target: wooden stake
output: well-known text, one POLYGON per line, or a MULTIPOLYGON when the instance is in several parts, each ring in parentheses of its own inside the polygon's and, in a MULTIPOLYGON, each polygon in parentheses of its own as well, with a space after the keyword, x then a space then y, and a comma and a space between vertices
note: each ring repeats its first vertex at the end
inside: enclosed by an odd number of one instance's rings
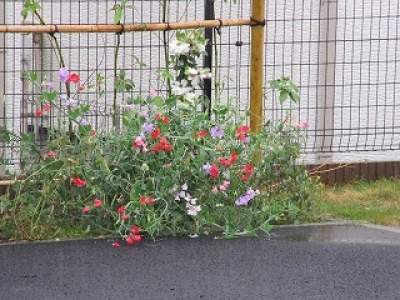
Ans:
POLYGON ((98 33, 111 32, 122 32, 145 31, 162 31, 186 29, 207 28, 216 28, 226 26, 235 26, 252 25, 256 23, 249 19, 237 19, 233 20, 215 20, 195 21, 185 22, 163 23, 136 24, 116 25, 111 25, 107 24, 101 25, 29 25, 0 25, 0 33, 63 33, 95 32, 98 33))
POLYGON ((252 16, 251 20, 255 23, 251 29, 251 58, 250 91, 250 128, 253 133, 257 133, 260 131, 263 121, 263 92, 264 74, 263 70, 264 66, 264 43, 265 29, 266 3, 265 5, 266 0, 252 0, 252 16))

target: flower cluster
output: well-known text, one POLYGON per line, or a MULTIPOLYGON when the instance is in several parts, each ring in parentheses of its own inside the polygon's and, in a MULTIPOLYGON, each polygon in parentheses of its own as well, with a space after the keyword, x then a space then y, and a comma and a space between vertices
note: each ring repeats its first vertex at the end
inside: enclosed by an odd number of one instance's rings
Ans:
MULTIPOLYGON (((188 187, 187 183, 184 183, 181 187, 180 191, 174 193, 174 197, 176 201, 180 201, 182 199, 186 200, 186 204, 187 214, 191 216, 196 216, 199 211, 200 213, 201 209, 201 205, 197 205, 197 198, 191 196, 189 192, 188 191, 188 187)), ((174 189, 176 190, 177 188, 175 185, 174 189)))

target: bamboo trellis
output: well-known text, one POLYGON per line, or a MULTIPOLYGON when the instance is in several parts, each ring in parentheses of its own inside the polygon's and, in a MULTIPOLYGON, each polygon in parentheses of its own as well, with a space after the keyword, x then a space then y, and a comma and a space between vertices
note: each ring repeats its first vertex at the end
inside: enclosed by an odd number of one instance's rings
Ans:
MULTIPOLYGON (((250 83, 250 127, 253 132, 258 132, 263 122, 263 97, 264 93, 263 89, 264 75, 263 64, 264 66, 264 48, 265 30, 266 0, 252 0, 252 15, 250 18, 230 20, 231 19, 219 20, 207 20, 183 22, 159 23, 135 24, 112 25, 110 24, 94 24, 67 25, 63 24, 57 25, 0 25, 0 33, 14 34, 21 33, 45 33, 49 34, 62 33, 113 33, 155 31, 163 31, 189 29, 204 28, 214 28, 234 26, 251 26, 251 60, 250 83)), ((11 185, 17 181, 11 180, 0 181, 0 186, 11 185)))
POLYGON ((48 25, 0 25, 0 33, 46 33, 50 34, 59 33, 110 33, 114 32, 119 33, 123 32, 152 31, 162 31, 187 29, 206 28, 213 28, 233 26, 242 26, 247 25, 251 26, 259 24, 251 19, 237 19, 235 20, 211 20, 182 22, 160 23, 127 24, 118 25, 104 24, 100 24, 94 25, 90 24, 68 25, 54 25, 56 24, 48 25))

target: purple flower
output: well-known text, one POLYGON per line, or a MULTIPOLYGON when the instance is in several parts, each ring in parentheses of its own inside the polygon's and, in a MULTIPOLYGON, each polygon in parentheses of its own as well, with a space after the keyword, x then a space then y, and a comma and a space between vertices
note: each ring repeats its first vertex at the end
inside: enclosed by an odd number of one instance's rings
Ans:
POLYGON ((245 144, 249 144, 250 142, 250 137, 246 136, 243 141, 245 144))
POLYGON ((65 106, 70 107, 70 106, 74 106, 77 102, 77 101, 71 98, 65 102, 65 106))
POLYGON ((224 135, 224 130, 222 129, 218 126, 213 126, 210 130, 211 135, 213 139, 215 139, 222 138, 224 135))
POLYGON ((148 122, 144 123, 142 127, 145 132, 149 133, 153 132, 154 128, 154 125, 150 123, 146 123, 148 122))
POLYGON ((249 188, 245 195, 241 196, 239 199, 235 201, 235 204, 238 206, 248 205, 248 202, 253 199, 255 198, 255 196, 260 194, 260 191, 258 190, 254 190, 250 188, 249 188))
POLYGON ((208 164, 206 164, 202 166, 202 170, 207 174, 211 173, 210 172, 210 168, 211 168, 210 164, 206 163, 208 164))
POLYGON ((64 83, 66 83, 68 79, 69 75, 69 71, 65 68, 61 68, 59 72, 60 76, 60 81, 64 83))
POLYGON ((89 124, 89 123, 87 119, 82 119, 81 121, 81 125, 84 126, 90 125, 89 124))

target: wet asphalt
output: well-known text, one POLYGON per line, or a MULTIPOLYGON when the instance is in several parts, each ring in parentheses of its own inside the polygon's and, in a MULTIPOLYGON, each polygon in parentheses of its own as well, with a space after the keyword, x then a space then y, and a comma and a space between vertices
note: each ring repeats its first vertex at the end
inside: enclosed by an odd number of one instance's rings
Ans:
POLYGON ((158 241, 146 240, 135 246, 122 246, 116 249, 111 246, 113 240, 94 240, 7 244, 0 245, 0 300, 70 300, 154 299, 282 299, 286 300, 317 299, 325 300, 342 299, 400 299, 400 230, 387 228, 356 225, 323 225, 275 228, 270 235, 257 238, 242 238, 231 240, 216 240, 211 237, 202 236, 195 239, 187 237, 168 238, 158 241))

